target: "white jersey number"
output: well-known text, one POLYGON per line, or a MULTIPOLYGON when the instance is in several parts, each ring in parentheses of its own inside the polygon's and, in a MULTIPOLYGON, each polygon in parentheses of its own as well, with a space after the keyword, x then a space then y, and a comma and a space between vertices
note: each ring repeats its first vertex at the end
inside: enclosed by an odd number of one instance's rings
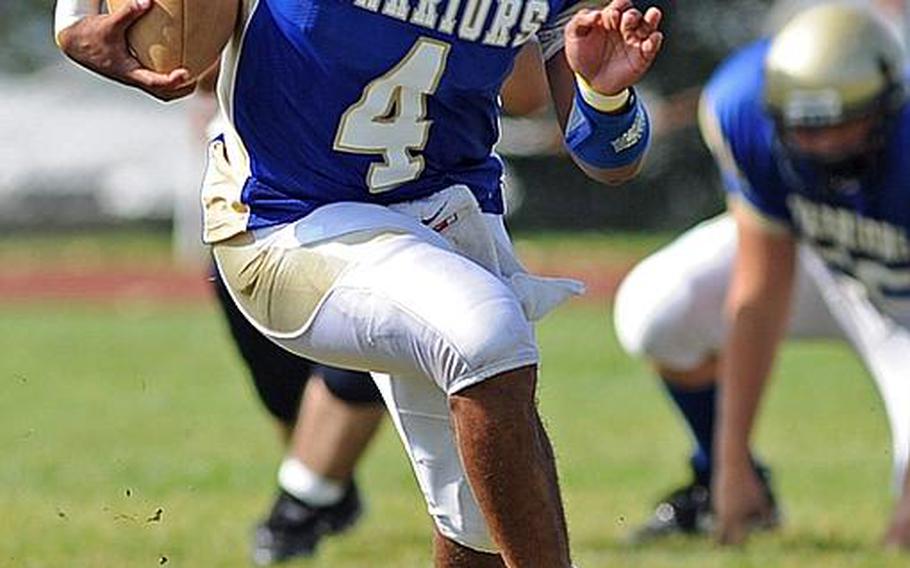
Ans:
POLYGON ((424 159, 419 153, 426 145, 431 121, 426 120, 426 97, 434 93, 445 68, 450 46, 445 43, 421 37, 401 61, 389 71, 366 86, 360 99, 346 110, 341 119, 334 143, 334 150, 359 154, 380 154, 384 161, 371 164, 365 180, 372 194, 391 190, 401 184, 418 178, 424 168, 424 159))

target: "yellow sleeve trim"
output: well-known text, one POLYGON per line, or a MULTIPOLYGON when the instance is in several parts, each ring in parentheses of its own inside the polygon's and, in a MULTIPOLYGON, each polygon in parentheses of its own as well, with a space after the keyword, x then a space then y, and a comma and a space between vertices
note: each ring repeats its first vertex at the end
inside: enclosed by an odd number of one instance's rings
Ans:
POLYGON ((575 73, 576 83, 580 94, 585 102, 601 112, 614 112, 626 105, 631 95, 631 91, 627 88, 615 95, 606 95, 597 91, 590 85, 586 79, 577 73, 575 73))

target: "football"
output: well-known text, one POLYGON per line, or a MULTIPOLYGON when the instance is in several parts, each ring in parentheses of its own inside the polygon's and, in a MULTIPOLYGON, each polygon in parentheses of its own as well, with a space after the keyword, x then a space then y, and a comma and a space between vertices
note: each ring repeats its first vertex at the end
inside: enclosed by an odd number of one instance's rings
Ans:
MULTIPOLYGON (((198 77, 211 67, 218 59, 222 50, 233 33, 238 13, 239 0, 153 0, 153 6, 127 31, 127 40, 137 59, 146 67, 160 73, 167 73, 181 67, 188 69, 193 77, 198 77)), ((131 0, 108 0, 110 11, 115 11, 131 0)))

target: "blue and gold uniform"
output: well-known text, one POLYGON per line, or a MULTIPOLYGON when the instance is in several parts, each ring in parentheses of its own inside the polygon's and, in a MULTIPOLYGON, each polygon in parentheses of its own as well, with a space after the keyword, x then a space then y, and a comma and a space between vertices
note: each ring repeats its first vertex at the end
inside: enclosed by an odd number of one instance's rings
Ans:
POLYGON ((244 24, 225 56, 220 95, 230 128, 226 145, 236 188, 230 192, 222 183, 213 195, 209 186, 206 197, 209 218, 207 240, 218 241, 240 231, 282 224, 299 219, 324 204, 347 201, 387 204, 421 198, 458 183, 469 187, 485 213, 502 213, 501 162, 492 149, 499 136, 499 92, 520 47, 537 35, 547 56, 561 49, 563 24, 577 7, 577 0, 418 0, 261 0, 245 5, 244 24))
POLYGON ((721 66, 706 87, 701 108, 702 131, 720 166, 725 187, 732 197, 747 205, 774 226, 788 230, 808 242, 832 270, 852 276, 864 284, 872 298, 890 312, 910 298, 910 244, 907 239, 910 226, 910 161, 903 158, 910 150, 910 107, 904 105, 886 124, 884 145, 869 171, 854 177, 839 178, 826 175, 810 163, 785 151, 775 131, 775 125, 763 105, 764 79, 763 69, 770 42, 761 40, 739 51, 721 66))

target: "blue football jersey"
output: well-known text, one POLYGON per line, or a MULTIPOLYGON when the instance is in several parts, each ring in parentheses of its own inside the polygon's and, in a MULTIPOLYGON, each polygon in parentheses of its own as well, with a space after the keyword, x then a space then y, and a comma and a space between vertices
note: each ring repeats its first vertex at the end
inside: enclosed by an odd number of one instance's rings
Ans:
POLYGON ((829 178, 819 175, 813 168, 782 152, 772 121, 763 108, 763 66, 770 42, 763 40, 747 46, 730 57, 715 73, 704 90, 700 117, 703 135, 718 161, 726 189, 768 219, 787 227, 812 245, 831 269, 850 275, 863 283, 874 299, 910 299, 910 246, 907 241, 910 222, 910 148, 910 105, 905 105, 888 126, 886 149, 878 171, 835 190, 827 186, 829 178))
POLYGON ((220 91, 221 104, 235 139, 231 161, 242 164, 242 196, 232 207, 245 215, 247 230, 295 221, 323 204, 346 201, 386 204, 423 197, 457 183, 468 186, 485 212, 502 213, 503 205, 500 187, 502 164, 492 149, 499 136, 499 91, 521 46, 537 34, 547 31, 574 0, 299 0, 260 0, 245 4, 243 28, 224 57, 220 91))

